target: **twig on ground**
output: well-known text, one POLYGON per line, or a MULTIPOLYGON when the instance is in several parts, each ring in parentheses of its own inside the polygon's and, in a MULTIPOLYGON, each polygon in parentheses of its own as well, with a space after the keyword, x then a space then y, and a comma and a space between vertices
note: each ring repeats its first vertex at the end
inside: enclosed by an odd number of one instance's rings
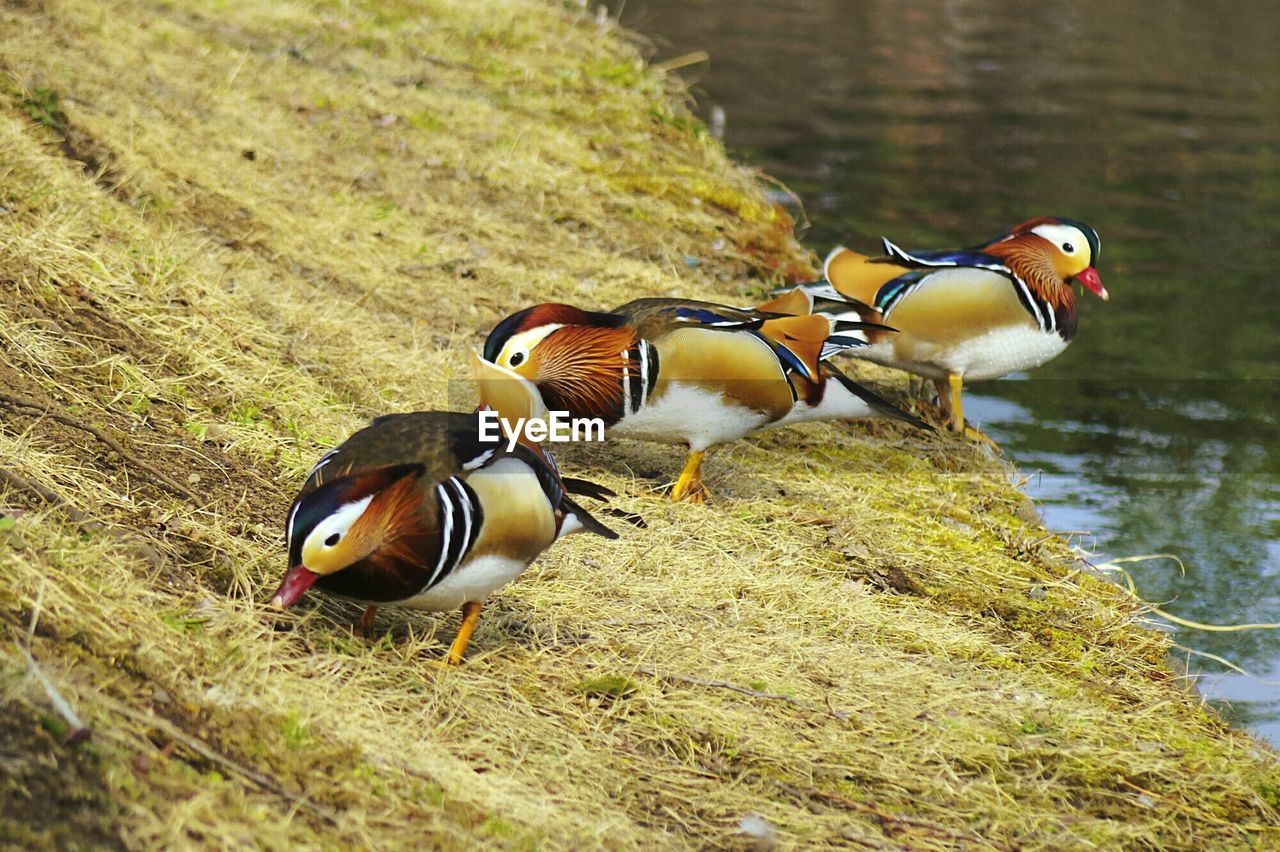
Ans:
POLYGON ((553 647, 567 645, 581 645, 594 643, 595 639, 590 633, 584 632, 551 630, 535 623, 504 615, 493 622, 498 626, 553 647))
POLYGON ((979 846, 1004 850, 1010 848, 983 837, 977 832, 958 831, 921 819, 888 813, 869 803, 859 802, 836 793, 820 790, 816 788, 802 788, 774 780, 772 784, 788 795, 800 799, 815 799, 846 810, 852 810, 866 813, 876 818, 885 828, 892 830, 896 826, 901 826, 920 829, 940 837, 973 843, 979 846))
POLYGON ((1153 800, 1163 801, 1171 807, 1193 818, 1204 820, 1223 826, 1230 825, 1241 828, 1242 830, 1255 832, 1272 830, 1269 826, 1236 822, 1229 823, 1222 819, 1201 809, 1190 807, 1164 794, 1140 786, 1126 779, 1120 779, 1121 784, 1153 800))
POLYGON ((14 642, 24 658, 31 673, 40 683, 53 708, 66 722, 68 729, 63 741, 63 745, 70 745, 89 739, 91 732, 68 701, 64 698, 36 661, 27 647, 20 643, 14 642))
POLYGON ((724 681, 701 679, 679 674, 660 672, 648 666, 638 666, 633 669, 638 674, 647 675, 672 684, 681 684, 728 690, 752 697, 785 702, 804 709, 830 716, 840 721, 847 721, 853 716, 850 712, 834 708, 821 706, 786 695, 766 692, 724 681))
POLYGON ((15 645, 24 658, 31 673, 41 684, 54 710, 61 716, 68 726, 67 733, 63 740, 63 745, 69 745, 86 740, 91 736, 91 731, 84 723, 70 703, 65 699, 35 660, 29 647, 34 636, 41 610, 42 595, 34 604, 25 642, 15 641, 15 645))
POLYGON ((285 799, 295 806, 305 810, 335 826, 339 824, 338 816, 331 811, 313 804, 305 798, 289 790, 273 778, 246 766, 222 754, 202 740, 188 733, 164 717, 151 713, 145 713, 125 703, 104 695, 100 701, 119 714, 127 716, 142 724, 150 726, 207 760, 247 779, 260 787, 285 799))
POLYGON ((0 486, 7 485, 15 489, 30 492, 61 513, 83 533, 91 535, 103 535, 130 548, 132 555, 154 566, 162 564, 165 558, 151 543, 122 526, 108 526, 92 518, 54 490, 29 480, 5 468, 0 467, 0 486))
POLYGON ((20 408, 38 412, 42 416, 89 433, 130 464, 146 473, 156 482, 194 502, 198 502, 196 495, 184 486, 172 479, 166 474, 147 463, 128 450, 118 441, 100 429, 94 426, 35 402, 5 394, 0 394, 0 402, 14 409, 20 408))
POLYGON ((96 531, 102 526, 94 521, 90 517, 52 489, 29 480, 0 466, 0 484, 4 484, 19 490, 27 491, 34 494, 51 506, 58 509, 72 522, 90 531, 96 531))

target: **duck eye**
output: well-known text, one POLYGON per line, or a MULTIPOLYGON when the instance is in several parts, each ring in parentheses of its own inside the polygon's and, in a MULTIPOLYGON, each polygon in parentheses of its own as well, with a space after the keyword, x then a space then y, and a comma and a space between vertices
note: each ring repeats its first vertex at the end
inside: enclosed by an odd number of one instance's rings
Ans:
POLYGON ((509 361, 510 366, 516 367, 523 363, 525 356, 523 352, 517 352, 510 356, 509 361))
POLYGON ((1061 245, 1064 252, 1068 254, 1074 253, 1075 250, 1074 245, 1068 242, 1061 245))
POLYGON ((334 533, 325 539, 324 544, 328 547, 333 547, 337 545, 341 537, 339 533, 334 533))

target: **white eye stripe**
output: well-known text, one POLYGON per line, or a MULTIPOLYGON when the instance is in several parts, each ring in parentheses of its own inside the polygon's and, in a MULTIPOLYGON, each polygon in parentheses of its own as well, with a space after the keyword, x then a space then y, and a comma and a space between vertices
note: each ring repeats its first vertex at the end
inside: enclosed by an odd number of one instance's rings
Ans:
POLYGON ((1031 230, 1031 232, 1049 241, 1069 255, 1074 256, 1079 253, 1082 248, 1087 250, 1089 246, 1087 236, 1074 226, 1045 224, 1037 226, 1031 230), (1067 246, 1070 246, 1072 250, 1068 251, 1067 246))
POLYGON ((497 363, 503 366, 508 366, 515 355, 519 354, 527 358, 528 354, 544 339, 554 331, 563 327, 563 324, 551 323, 521 332, 511 337, 503 347, 498 356, 497 363))
POLYGON ((373 498, 372 494, 361 499, 341 505, 341 506, 315 526, 304 543, 304 552, 318 545, 329 546, 324 544, 332 535, 336 534, 340 537, 346 534, 354 523, 364 512, 373 498))

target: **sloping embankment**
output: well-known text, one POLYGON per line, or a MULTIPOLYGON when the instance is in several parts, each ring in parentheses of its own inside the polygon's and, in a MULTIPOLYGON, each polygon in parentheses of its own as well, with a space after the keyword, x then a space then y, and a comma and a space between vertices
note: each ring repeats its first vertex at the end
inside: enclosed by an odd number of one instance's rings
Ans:
POLYGON ((546 298, 604 306, 647 293, 730 298, 811 271, 786 221, 686 113, 678 90, 576 6, 513 0, 321 3, 0 1, 0 453, 0 678, 5 704, 0 762, 0 840, 30 846, 59 843, 329 845, 696 846, 741 844, 740 818, 759 813, 786 843, 929 847, 1217 846, 1279 843, 1280 774, 1272 751, 1225 727, 1165 666, 1166 640, 1136 626, 1137 607, 1079 570, 1064 542, 1046 534, 1001 467, 969 444, 886 425, 813 427, 769 433, 714 454, 707 471, 719 499, 707 507, 666 504, 657 489, 679 471, 678 451, 622 442, 564 453, 565 467, 613 486, 650 525, 611 544, 579 537, 560 544, 486 610, 465 667, 447 672, 425 665, 452 636, 457 616, 382 614, 380 642, 351 637, 352 608, 330 603, 277 618, 260 604, 284 569, 282 516, 302 474, 324 448, 378 412, 469 404, 464 354, 502 314, 546 298), (40 670, 93 733, 87 743, 59 745, 67 724, 23 655, 28 646, 40 670))

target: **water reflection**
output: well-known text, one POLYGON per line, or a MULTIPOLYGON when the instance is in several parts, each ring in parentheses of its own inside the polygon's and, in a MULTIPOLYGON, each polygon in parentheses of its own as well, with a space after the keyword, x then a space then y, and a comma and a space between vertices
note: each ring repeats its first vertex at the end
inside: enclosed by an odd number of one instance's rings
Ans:
MULTIPOLYGON (((1100 269, 1113 298, 1106 306, 1084 298, 1080 335, 1064 355, 1026 377, 976 386, 968 412, 985 423, 1026 472, 1054 528, 1092 531, 1097 549, 1108 556, 1172 551, 1188 566, 1185 577, 1169 562, 1130 565, 1143 593, 1184 617, 1207 622, 1280 621, 1280 340, 1276 265, 1280 252, 1280 16, 1264 3, 1135 2, 1055 4, 974 0, 919 2, 809 0, 784 5, 760 0, 630 0, 623 21, 657 37, 659 58, 704 48, 713 56, 698 85, 702 107, 724 106, 730 148, 784 181, 803 198, 812 226, 805 239, 820 251, 841 240, 870 251, 884 233, 908 248, 972 244, 1034 214, 1070 215, 1096 226, 1104 241, 1100 269)), ((1182 630, 1178 642, 1225 657, 1266 677, 1280 677, 1280 632, 1225 634, 1182 630)), ((1253 727, 1280 742, 1280 689, 1231 674, 1204 684, 1208 693, 1232 699, 1253 727)))

